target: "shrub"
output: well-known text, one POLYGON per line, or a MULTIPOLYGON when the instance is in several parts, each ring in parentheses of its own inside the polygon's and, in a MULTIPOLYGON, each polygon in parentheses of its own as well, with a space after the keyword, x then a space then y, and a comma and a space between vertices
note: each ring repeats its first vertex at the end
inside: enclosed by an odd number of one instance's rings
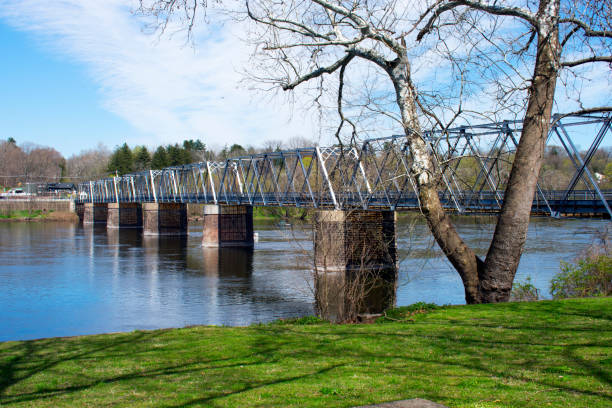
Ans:
POLYGON ((592 244, 583 254, 576 259, 574 264, 565 262, 561 262, 561 271, 551 280, 551 293, 554 299, 573 297, 608 296, 612 295, 612 247, 609 240, 609 232, 607 229, 600 234, 600 240, 597 244, 592 244))
POLYGON ((539 291, 531 282, 531 278, 527 277, 524 283, 516 282, 513 284, 512 293, 511 291, 510 301, 516 302, 525 301, 535 301, 539 300, 539 291))
POLYGON ((605 254, 592 258, 579 259, 576 264, 561 262, 561 272, 556 275, 551 282, 551 293, 554 299, 573 297, 608 296, 612 295, 612 256, 605 254))

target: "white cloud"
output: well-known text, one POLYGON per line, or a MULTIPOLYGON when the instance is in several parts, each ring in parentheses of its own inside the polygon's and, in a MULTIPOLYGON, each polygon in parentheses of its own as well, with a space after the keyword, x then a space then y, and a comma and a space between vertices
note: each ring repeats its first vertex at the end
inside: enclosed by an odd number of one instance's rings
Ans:
MULTIPOLYGON (((259 95, 240 86, 240 67, 248 62, 249 50, 227 26, 217 32, 199 32, 196 48, 187 44, 184 35, 152 35, 142 31, 142 21, 131 13, 131 5, 121 0, 24 0, 17 2, 0 0, 0 18, 20 30, 31 32, 47 47, 57 53, 86 64, 93 79, 99 86, 105 108, 123 118, 141 132, 126 141, 131 144, 142 143, 149 145, 182 141, 186 138, 200 138, 210 145, 221 146, 234 143, 258 145, 268 139, 285 139, 294 135, 316 137, 315 122, 302 115, 292 115, 291 108, 277 97, 268 103, 259 95)), ((200 30, 211 29, 202 24, 200 30)))
MULTIPOLYGON (((226 144, 260 145, 267 140, 287 139, 294 136, 317 139, 320 132, 332 135, 338 122, 324 120, 320 131, 316 117, 298 110, 294 112, 282 92, 278 95, 256 93, 240 85, 241 71, 250 64, 251 48, 238 39, 244 26, 229 24, 225 26, 199 24, 196 33, 196 47, 188 46, 183 34, 157 36, 142 32, 142 20, 130 13, 137 2, 121 0, 22 0, 18 1, 0 0, 0 18, 21 30, 34 33, 41 42, 57 53, 85 63, 101 92, 104 107, 126 120, 139 130, 127 143, 153 145, 177 142, 187 138, 200 138, 217 149, 226 144)), ((611 76, 604 63, 588 73, 593 82, 580 82, 567 91, 560 81, 557 91, 557 111, 573 110, 576 106, 566 94, 575 97, 577 88, 586 106, 610 103, 611 76)), ((414 78, 421 88, 432 93, 443 91, 453 84, 454 78, 449 72, 448 64, 437 54, 430 50, 413 61, 414 78)), ((464 107, 477 112, 491 111, 495 104, 495 88, 485 85, 468 98, 464 107)), ((397 124, 378 117, 368 122, 372 135, 381 136, 392 133, 397 124)), ((362 90, 362 80, 373 73, 359 65, 350 71, 357 91, 362 90)), ((448 46, 461 55, 467 52, 467 45, 456 38, 448 41, 448 46)), ((392 90, 387 80, 377 83, 373 93, 392 90)), ((324 102, 333 109, 335 99, 333 92, 324 102)), ((324 144, 332 142, 331 136, 318 141, 324 144)), ((508 30, 516 29, 510 19, 507 24, 508 30)), ((414 50, 415 58, 427 48, 414 50)), ((524 98, 523 93, 517 96, 519 106, 524 98)))

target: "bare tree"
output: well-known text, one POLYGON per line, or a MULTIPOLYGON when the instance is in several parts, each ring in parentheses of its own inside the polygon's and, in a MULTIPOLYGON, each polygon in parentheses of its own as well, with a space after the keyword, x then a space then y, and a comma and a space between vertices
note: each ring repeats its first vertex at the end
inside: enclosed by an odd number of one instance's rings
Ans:
POLYGON ((24 154, 23 160, 20 164, 20 173, 24 182, 44 182, 59 181, 61 176, 61 167, 64 160, 62 155, 56 150, 49 147, 45 147, 30 143, 26 143, 22 147, 24 154))
MULTIPOLYGON (((429 2, 424 9, 417 2, 389 1, 290 0, 286 1, 259 0, 246 2, 245 18, 252 23, 250 37, 255 46, 253 78, 288 91, 308 87, 314 91, 315 102, 321 103, 326 94, 333 95, 339 121, 335 134, 340 144, 356 141, 362 125, 356 118, 363 117, 388 118, 403 130, 412 156, 410 172, 416 184, 422 212, 436 241, 462 278, 468 303, 507 301, 525 241, 531 206, 551 118, 556 84, 560 69, 610 61, 610 2, 563 2, 563 9, 559 0, 541 0, 536 4, 527 1, 520 7, 509 1, 460 1, 440 0, 429 2), (479 80, 469 75, 468 62, 477 60, 473 53, 481 58, 481 64, 496 78, 501 78, 497 91, 503 107, 514 105, 515 111, 524 111, 523 131, 510 174, 503 207, 491 245, 485 260, 481 260, 459 235, 443 208, 438 195, 440 174, 423 135, 423 124, 445 129, 466 111, 463 107, 464 93, 479 80), (458 85, 439 92, 419 92, 413 74, 413 62, 433 50, 450 58, 450 70, 458 85), (524 79, 521 72, 500 69, 499 65, 487 66, 485 54, 492 49, 513 51, 517 44, 522 45, 518 51, 532 70, 524 79), (473 36, 477 34, 491 45, 487 50, 466 46, 455 46, 440 33, 461 29, 473 36), (506 31, 505 19, 520 21, 514 42, 494 42, 489 35, 506 31), (561 60, 562 49, 587 44, 589 51, 573 60, 561 60), (506 87, 503 83, 513 80, 513 74, 517 74, 524 85, 506 87), (513 96, 527 89, 527 104, 513 96), (379 92, 382 83, 390 90, 391 100, 379 92), (564 37, 560 40, 560 27, 564 27, 564 37), (482 20, 482 15, 496 18, 482 20), (346 103, 361 98, 359 103, 346 103), (423 45, 425 40, 429 41, 430 47, 423 45)), ((206 6, 206 2, 186 1, 143 0, 141 9, 160 17, 164 29, 169 18, 176 16, 186 22, 190 32, 196 18, 197 5, 206 6)), ((602 108, 584 108, 583 112, 597 111, 602 108)))
POLYGON ((286 141, 287 148, 292 149, 292 150, 307 147, 311 147, 317 145, 317 144, 314 140, 299 136, 294 136, 290 138, 289 138, 287 142, 286 141))
POLYGON ((17 146, 15 142, 0 142, 0 173, 2 185, 6 187, 20 183, 33 182, 42 182, 59 181, 61 175, 64 159, 62 155, 55 149, 30 143, 26 143, 21 146, 17 146))
POLYGON ((100 144, 94 149, 86 150, 79 153, 68 158, 66 162, 68 177, 72 180, 77 180, 81 179, 86 180, 91 180, 105 177, 106 171, 111 153, 107 147, 101 144, 100 144))
POLYGON ((0 183, 4 188, 16 185, 19 181, 19 177, 21 174, 21 165, 25 158, 25 154, 21 148, 16 145, 16 143, 9 141, 2 141, 0 144, 0 183))

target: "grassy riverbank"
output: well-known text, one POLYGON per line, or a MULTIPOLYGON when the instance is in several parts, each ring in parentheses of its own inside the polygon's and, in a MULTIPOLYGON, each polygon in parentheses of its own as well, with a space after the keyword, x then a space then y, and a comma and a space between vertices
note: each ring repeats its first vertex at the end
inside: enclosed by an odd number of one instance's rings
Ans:
POLYGON ((342 407, 416 397, 426 398, 453 407, 609 407, 612 403, 612 297, 561 301, 449 307, 418 314, 393 313, 394 321, 365 325, 347 325, 279 323, 241 328, 201 327, 0 343, 0 405, 15 406, 307 406, 342 407))
POLYGON ((312 210, 303 208, 285 207, 253 207, 253 216, 254 220, 266 221, 269 220, 282 220, 299 221, 310 220, 312 216, 312 210))
POLYGON ((46 218, 49 214, 48 212, 44 212, 41 210, 19 210, 15 211, 11 211, 0 214, 0 219, 5 220, 25 220, 42 219, 46 218))
POLYGON ((79 221, 77 216, 74 212, 59 211, 27 210, 19 210, 7 212, 0 214, 0 221, 71 221, 79 221))

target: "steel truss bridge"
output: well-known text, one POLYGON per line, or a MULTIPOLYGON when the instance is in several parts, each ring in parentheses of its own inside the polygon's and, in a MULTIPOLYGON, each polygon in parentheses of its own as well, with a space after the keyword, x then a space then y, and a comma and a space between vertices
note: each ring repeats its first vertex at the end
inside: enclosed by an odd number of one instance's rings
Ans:
MULTIPOLYGON (((361 146, 311 147, 249 155, 218 162, 209 161, 130 174, 81 183, 78 187, 78 202, 168 202, 269 206, 286 206, 335 209, 418 209, 419 201, 415 182, 409 172, 412 157, 404 135, 365 140, 361 146)), ((458 213, 494 213, 501 209, 505 187, 521 131, 522 121, 504 121, 450 129, 443 133, 439 131, 426 132, 423 136, 429 147, 440 176, 439 194, 444 207, 458 213)), ((590 171, 589 166, 603 140, 611 131, 612 113, 605 113, 576 116, 554 116, 547 146, 555 145, 558 156, 569 165, 573 174, 570 178, 543 168, 534 198, 532 212, 556 217, 562 214, 597 214, 612 218, 612 190, 600 190, 597 178, 601 176, 590 171), (590 145, 581 155, 577 146, 577 139, 590 145)))

